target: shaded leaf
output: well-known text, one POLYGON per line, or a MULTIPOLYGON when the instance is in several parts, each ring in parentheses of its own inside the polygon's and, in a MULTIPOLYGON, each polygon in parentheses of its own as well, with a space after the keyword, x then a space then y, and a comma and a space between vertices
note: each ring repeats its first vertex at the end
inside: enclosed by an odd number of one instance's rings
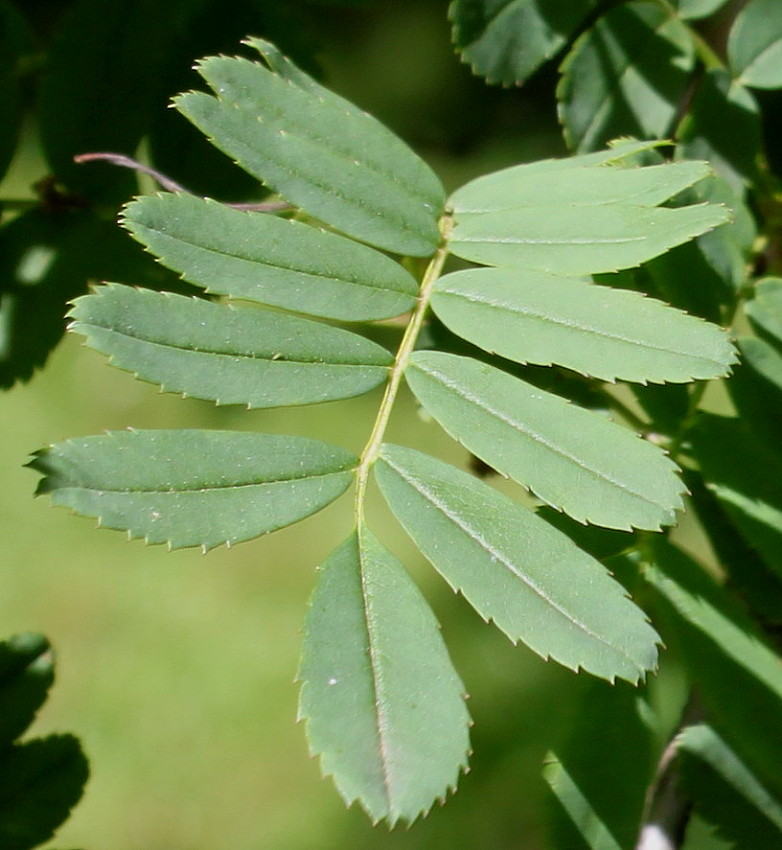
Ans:
POLYGON ((49 643, 42 635, 27 633, 14 636, 0 643, 0 743, 4 747, 18 738, 32 722, 38 710, 42 706, 54 678, 52 653, 49 643))
POLYGON ((454 0, 449 9, 449 18, 453 24, 453 40, 456 48, 475 73, 485 77, 488 83, 510 85, 522 83, 543 63, 557 54, 584 20, 594 5, 594 0, 576 3, 571 0, 454 0))
POLYGON ((751 0, 740 11, 734 21, 729 34, 727 48, 729 64, 732 72, 742 84, 752 87, 770 89, 782 87, 782 6, 775 0, 751 0))
POLYGON ((620 135, 630 135, 639 138, 661 138, 669 135, 694 64, 694 49, 688 28, 674 15, 655 2, 633 0, 610 10, 579 38, 561 66, 562 76, 557 91, 560 118, 568 146, 579 152, 593 150, 620 135))
POLYGON ((675 0, 675 4, 679 11, 680 16, 685 19, 697 19, 706 17, 714 13, 728 2, 728 0, 675 0))
POLYGON ((514 642, 521 640, 535 652, 574 670, 579 668, 610 681, 617 677, 636 682, 656 664, 656 633, 602 566, 557 530, 479 480, 443 462, 407 448, 385 444, 376 467, 377 480, 390 509, 421 550, 454 589, 462 593, 484 619, 493 621, 514 642))
POLYGON ((614 271, 636 266, 729 220, 729 211, 717 205, 703 204, 677 208, 647 208, 622 204, 584 208, 564 204, 533 208, 525 208, 471 216, 462 224, 458 218, 450 243, 451 251, 458 256, 481 264, 536 269, 562 275, 580 275, 614 271))
POLYGON ((682 551, 658 537, 653 541, 653 565, 645 566, 644 575, 655 593, 647 596, 666 645, 679 651, 710 721, 746 764, 774 794, 781 790, 778 757, 782 745, 782 669, 778 656, 764 643, 752 622, 702 568, 682 551))
POLYGON ((693 453, 701 467, 704 478, 737 528, 752 547, 756 549, 778 576, 782 578, 782 491, 778 483, 782 480, 782 457, 773 446, 759 442, 756 435, 750 435, 738 420, 702 412, 696 425, 689 433, 693 453))
POLYGON ((746 183, 754 182, 757 176, 757 159, 762 149, 761 125, 759 107, 752 93, 721 69, 709 69, 703 76, 678 133, 679 141, 677 152, 682 157, 708 160, 738 195, 742 194, 746 183), (735 127, 741 127, 741 133, 735 133, 735 127))
POLYGON ((782 420, 782 354, 764 340, 756 337, 742 336, 737 339, 741 355, 741 362, 726 385, 733 401, 744 423, 749 430, 758 434, 769 445, 777 445, 779 438, 779 424, 782 420))
POLYGON ((772 278, 763 279, 757 282, 753 299, 746 302, 745 309, 747 314, 758 329, 773 338, 776 344, 782 345, 782 278, 772 278))
POLYGON ((642 207, 655 207, 713 173, 707 163, 693 161, 642 167, 610 167, 606 163, 590 164, 591 156, 585 155, 558 161, 558 167, 545 168, 546 161, 510 167, 472 180, 449 197, 449 204, 454 210, 460 223, 466 222, 468 215, 505 211, 529 207, 571 205, 588 207, 624 204, 642 207))
POLYGON ((130 232, 165 264, 207 291, 255 301, 313 315, 342 320, 371 320, 393 317, 412 308, 418 288, 416 281, 398 264, 386 256, 340 236, 291 220, 285 220, 263 213, 244 212, 195 196, 168 194, 144 197, 125 207, 123 222, 130 232))
POLYGON ((69 735, 53 735, 43 739, 37 739, 5 748, 0 755, 0 845, 5 850, 28 850, 48 840, 69 814, 82 795, 89 771, 87 761, 76 738, 69 735))
POLYGON ((192 92, 175 98, 176 107, 241 166, 298 207, 351 236, 399 254, 425 256, 433 253, 439 241, 437 222, 445 197, 438 178, 403 142, 373 118, 316 83, 284 76, 240 58, 213 57, 202 60, 197 68, 218 96, 192 92))
POLYGON ((722 834, 731 838, 736 848, 772 847, 782 841, 782 801, 774 797, 753 774, 724 740, 708 725, 698 725, 687 728, 677 739, 680 760, 679 771, 680 781, 704 817, 717 826, 722 834))
POLYGON ((650 709, 636 690, 619 682, 614 688, 595 680, 582 696, 577 727, 546 759, 543 775, 553 794, 550 831, 552 847, 597 850, 623 850, 636 846, 645 795, 653 773, 653 742, 651 732, 643 717, 650 709))
POLYGON ((80 514, 97 517, 100 526, 128 531, 129 537, 143 537, 147 543, 166 543, 172 548, 199 546, 206 550, 225 543, 229 545, 276 530, 311 515, 338 497, 349 485, 356 458, 341 448, 302 437, 223 431, 171 430, 112 432, 102 436, 73 439, 37 452, 29 466, 44 475, 36 494, 49 493, 54 504, 66 506, 80 514))
POLYGON ((357 334, 282 313, 222 305, 183 296, 111 284, 74 301, 71 329, 85 335, 88 345, 110 356, 113 365, 133 372, 137 377, 160 385, 163 390, 224 404, 244 404, 251 408, 304 404, 350 397, 366 392, 386 380, 393 357, 383 348, 357 334))
POLYGON ((312 754, 320 755, 324 774, 333 774, 338 790, 349 805, 357 798, 374 822, 386 817, 392 826, 399 819, 412 821, 455 786, 460 770, 466 767, 469 718, 463 699, 464 688, 452 665, 430 608, 401 565, 366 528, 343 543, 321 567, 307 617, 302 661, 298 676, 302 683, 299 717, 306 720, 312 754))
POLYGON ((455 332, 488 351, 521 363, 556 364, 605 380, 686 382, 694 378, 708 378, 724 375, 736 356, 727 336, 717 328, 635 292, 610 288, 539 272, 499 269, 475 269, 452 273, 439 279, 434 286, 431 303, 439 318, 455 332))
POLYGON ((24 17, 6 0, 0 3, 0 113, 3 117, 0 127, 0 177, 4 175, 13 157, 16 147, 23 115, 21 80, 21 65, 25 56, 33 51, 34 47, 33 35, 24 17))
POLYGON ((599 414, 578 407, 553 394, 538 389, 498 369, 471 359, 438 352, 415 352, 405 375, 414 393, 445 430, 493 468, 528 487, 544 501, 578 520, 620 529, 639 528, 656 529, 674 521, 684 487, 676 474, 677 467, 660 449, 599 414))

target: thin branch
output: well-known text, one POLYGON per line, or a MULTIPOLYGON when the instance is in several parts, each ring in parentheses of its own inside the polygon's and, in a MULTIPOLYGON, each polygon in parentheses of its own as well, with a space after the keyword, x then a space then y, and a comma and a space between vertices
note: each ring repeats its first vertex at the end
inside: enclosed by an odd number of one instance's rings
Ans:
MULTIPOLYGON (((93 152, 74 156, 73 161, 79 164, 96 161, 104 161, 117 166, 128 168, 152 177, 162 188, 170 192, 196 195, 181 184, 159 171, 126 155, 109 152, 93 152)), ((229 203, 226 206, 245 211, 253 211, 270 213, 292 209, 292 205, 284 201, 276 201, 272 202, 251 202, 229 203)))

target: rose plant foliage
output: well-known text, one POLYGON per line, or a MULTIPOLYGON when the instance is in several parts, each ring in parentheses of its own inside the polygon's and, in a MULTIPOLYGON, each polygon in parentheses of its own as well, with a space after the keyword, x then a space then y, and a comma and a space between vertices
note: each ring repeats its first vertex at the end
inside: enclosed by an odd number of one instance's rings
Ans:
POLYGON ((782 747, 782 676, 774 639, 782 618, 782 462, 774 420, 782 411, 782 279, 763 274, 758 235, 749 202, 772 179, 762 155, 757 104, 749 88, 782 88, 782 22, 770 0, 751 0, 732 22, 723 63, 692 25, 722 11, 720 0, 637 0, 616 4, 551 0, 455 0, 450 10, 456 48, 489 83, 520 84, 547 60, 565 51, 557 95, 565 137, 575 155, 518 165, 474 179, 448 195, 429 165, 378 121, 321 85, 268 40, 249 38, 255 56, 209 56, 196 67, 209 89, 177 95, 173 104, 209 141, 276 197, 269 203, 231 205, 183 191, 142 195, 124 207, 120 223, 189 294, 138 280, 105 283, 72 301, 69 327, 118 367, 170 393, 251 409, 311 405, 381 390, 360 454, 313 437, 211 430, 132 430, 71 439, 37 452, 31 463, 52 501, 151 544, 209 549, 258 537, 307 518, 350 491, 355 514, 344 540, 319 567, 304 626, 299 710, 311 748, 347 803, 359 802, 373 822, 412 822, 455 787, 471 751, 465 687, 454 669, 433 612, 405 568, 376 535, 365 502, 376 485, 395 519, 447 584, 511 640, 569 669, 595 676, 586 726, 551 753, 543 773, 551 791, 551 846, 621 850, 683 831, 692 805, 740 847, 774 846, 782 831, 782 787, 776 767, 782 747), (664 752, 652 727, 646 685, 666 644, 686 668, 691 699, 664 752), (409 391, 425 414, 464 448, 464 469, 385 437, 400 395, 409 391), (691 508, 720 563, 719 581, 667 537, 683 510, 691 508), (707 381, 726 378, 732 415, 703 407, 707 381), (744 120, 749 132, 734 145, 720 113, 744 120), (611 744, 614 728, 626 729, 637 759, 611 744), (519 501, 494 486, 493 473, 519 484, 519 501), (672 770, 679 787, 676 805, 660 791, 672 770))

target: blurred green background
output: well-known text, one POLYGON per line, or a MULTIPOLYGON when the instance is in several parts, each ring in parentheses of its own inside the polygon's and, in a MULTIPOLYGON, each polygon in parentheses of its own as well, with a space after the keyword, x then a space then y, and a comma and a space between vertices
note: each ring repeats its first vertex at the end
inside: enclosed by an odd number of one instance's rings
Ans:
MULTIPOLYGON (((303 729, 296 724, 296 670, 301 625, 316 566, 350 532, 350 500, 346 497, 317 516, 267 538, 204 556, 194 551, 169 552, 124 541, 118 532, 94 531, 92 522, 50 509, 45 498, 33 501, 34 475, 21 467, 31 450, 69 437, 120 428, 217 427, 312 435, 361 451, 379 396, 297 410, 245 412, 167 396, 106 365, 102 357, 66 337, 43 372, 3 396, 0 513, 5 538, 0 616, 3 635, 35 629, 49 636, 57 651, 57 683, 31 734, 68 730, 80 736, 93 772, 83 799, 49 847, 124 850, 321 850, 332 848, 544 848, 541 802, 546 790, 539 771, 545 754, 577 722, 588 680, 544 663, 485 624, 430 571, 375 499, 374 524, 384 542, 410 567, 441 620, 446 640, 471 696, 474 757, 457 795, 410 830, 373 829, 357 807, 347 810, 308 754, 303 729)), ((445 2, 395 0, 342 9, 325 5, 312 10, 317 24, 307 36, 326 83, 394 128, 437 169, 449 189, 498 166, 563 153, 555 118, 552 71, 544 71, 522 91, 488 89, 461 64, 450 46, 445 2)), ((390 437, 463 465, 468 457, 432 424, 422 422, 408 396, 394 415, 390 437)), ((33 197, 31 184, 47 173, 32 121, 25 127, 25 142, 0 190, 3 198, 33 197)), ((682 694, 678 672, 664 667, 653 688, 664 691, 673 721, 682 694)))

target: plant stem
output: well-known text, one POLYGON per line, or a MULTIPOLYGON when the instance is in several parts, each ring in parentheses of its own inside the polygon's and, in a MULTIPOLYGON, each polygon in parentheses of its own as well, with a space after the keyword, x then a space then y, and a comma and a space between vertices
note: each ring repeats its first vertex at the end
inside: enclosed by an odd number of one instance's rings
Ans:
POLYGON ((422 278, 417 304, 402 339, 390 372, 389 380, 371 432, 362 454, 356 473, 355 509, 357 526, 361 527, 364 517, 364 504, 370 471, 378 456, 406 366, 413 351, 428 309, 433 285, 440 276, 449 251, 448 244, 452 223, 451 215, 447 214, 440 219, 441 244, 427 266, 422 278))

